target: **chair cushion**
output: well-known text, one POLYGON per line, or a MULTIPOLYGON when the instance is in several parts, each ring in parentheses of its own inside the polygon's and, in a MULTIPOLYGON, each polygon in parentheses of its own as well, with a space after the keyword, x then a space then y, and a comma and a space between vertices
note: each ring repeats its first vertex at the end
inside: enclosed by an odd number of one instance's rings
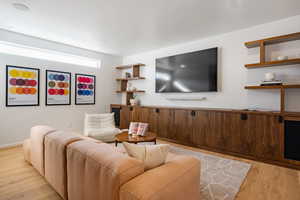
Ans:
POLYGON ((91 137, 95 139, 100 140, 105 142, 114 141, 116 135, 120 133, 120 130, 117 128, 103 128, 99 129, 92 129, 88 130, 88 134, 90 138, 91 137))
POLYGON ((145 168, 147 170, 157 167, 165 163, 168 153, 169 149, 169 145, 165 144, 155 145, 138 145, 132 144, 125 142, 123 142, 123 144, 128 154, 128 155, 144 162, 145 168))
POLYGON ((115 128, 114 117, 114 113, 107 113, 103 114, 85 114, 85 128, 90 129, 110 128, 115 128))

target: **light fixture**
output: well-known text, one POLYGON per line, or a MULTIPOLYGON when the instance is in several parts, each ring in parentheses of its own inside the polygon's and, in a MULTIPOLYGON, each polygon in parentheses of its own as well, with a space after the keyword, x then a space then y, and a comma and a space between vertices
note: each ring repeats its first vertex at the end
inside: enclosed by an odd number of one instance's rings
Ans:
POLYGON ((12 3, 13 7, 17 9, 18 10, 25 11, 29 11, 30 9, 28 6, 22 3, 12 3))
POLYGON ((65 53, 51 50, 38 48, 19 44, 4 41, 0 41, 0 53, 15 55, 19 56, 28 57, 58 62, 82 66, 96 68, 100 68, 101 64, 101 60, 86 57, 65 53))

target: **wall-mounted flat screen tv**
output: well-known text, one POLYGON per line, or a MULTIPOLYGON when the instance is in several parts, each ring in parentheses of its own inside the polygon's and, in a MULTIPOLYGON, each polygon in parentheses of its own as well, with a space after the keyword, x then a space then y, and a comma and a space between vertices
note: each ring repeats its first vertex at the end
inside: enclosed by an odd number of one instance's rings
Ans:
POLYGON ((156 93, 191 93, 202 92, 217 91, 217 76, 218 60, 218 47, 214 48, 188 53, 161 58, 156 59, 156 93))

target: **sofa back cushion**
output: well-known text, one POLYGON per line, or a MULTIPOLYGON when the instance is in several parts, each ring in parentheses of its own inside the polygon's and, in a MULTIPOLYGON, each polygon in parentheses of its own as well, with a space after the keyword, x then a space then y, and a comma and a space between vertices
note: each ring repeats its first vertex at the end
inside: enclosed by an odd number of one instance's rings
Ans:
POLYGON ((69 132, 61 131, 56 131, 52 133, 45 136, 45 177, 48 182, 60 195, 63 199, 67 200, 67 170, 66 153, 66 149, 68 145, 72 143, 83 139, 83 138, 75 134, 69 132))
POLYGON ((55 131, 55 129, 51 127, 47 126, 35 126, 31 128, 30 137, 30 159, 31 163, 36 170, 43 176, 44 176, 44 138, 46 135, 51 133, 55 131))
POLYGON ((110 128, 115 128, 114 115, 114 113, 106 113, 102 114, 85 114, 85 129, 93 129, 110 128))
POLYGON ((103 199, 118 200, 120 187, 125 183, 144 172, 144 166, 142 162, 118 152, 110 145, 104 143, 100 144, 82 140, 71 144, 67 148, 67 162, 68 184, 68 198, 73 200, 96 199, 103 199))

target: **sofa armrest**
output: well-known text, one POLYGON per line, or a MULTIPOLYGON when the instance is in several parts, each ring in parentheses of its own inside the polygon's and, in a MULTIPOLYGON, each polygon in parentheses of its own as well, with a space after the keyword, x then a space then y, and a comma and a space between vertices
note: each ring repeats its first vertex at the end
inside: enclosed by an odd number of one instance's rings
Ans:
POLYGON ((141 175, 136 177, 125 184, 121 187, 120 194, 120 200, 156 200, 165 199, 180 200, 184 199, 195 200, 200 200, 200 161, 195 158, 188 156, 175 156, 173 159, 167 162, 163 165, 154 169, 147 171, 141 175))

